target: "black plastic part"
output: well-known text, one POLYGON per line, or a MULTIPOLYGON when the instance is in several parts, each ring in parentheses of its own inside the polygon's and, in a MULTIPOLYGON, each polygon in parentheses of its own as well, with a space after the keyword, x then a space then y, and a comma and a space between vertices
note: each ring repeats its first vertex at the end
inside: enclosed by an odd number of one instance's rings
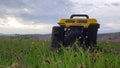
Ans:
POLYGON ((83 37, 83 27, 70 27, 70 29, 69 27, 70 31, 66 31, 65 34, 64 46, 66 47, 70 45, 73 45, 77 38, 77 41, 78 39, 81 45, 82 41, 81 43, 82 39, 80 41, 79 38, 80 37, 84 38, 83 37))
POLYGON ((89 47, 93 46, 96 46, 97 44, 97 34, 98 30, 99 26, 98 28, 99 24, 95 25, 90 25, 88 29, 88 34, 87 35, 88 37, 85 42, 87 47, 91 46, 89 47))
POLYGON ((72 14, 70 18, 77 17, 87 17, 85 18, 89 19, 89 16, 85 14, 73 14, 73 16, 72 14))
POLYGON ((63 27, 55 26, 52 28, 52 32, 51 43, 51 47, 54 48, 60 48, 62 43, 63 43, 64 39, 63 40, 64 36, 64 28, 63 27))

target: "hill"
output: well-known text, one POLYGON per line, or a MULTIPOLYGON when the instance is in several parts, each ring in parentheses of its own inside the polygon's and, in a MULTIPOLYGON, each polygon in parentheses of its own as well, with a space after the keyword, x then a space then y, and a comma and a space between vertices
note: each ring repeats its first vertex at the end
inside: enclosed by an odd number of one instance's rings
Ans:
MULTIPOLYGON (((29 38, 35 39, 46 40, 50 40, 51 38, 51 34, 22 34, 24 35, 20 34, 0 34, 0 38, 14 39, 19 39, 17 38, 22 39, 31 39, 29 38)), ((120 32, 115 32, 117 33, 110 33, 98 34, 98 40, 120 40, 120 32)))
POLYGON ((116 40, 116 42, 119 41, 120 41, 120 32, 115 32, 117 33, 110 33, 98 34, 98 40, 111 40, 115 42, 116 40))
POLYGON ((46 40, 50 40, 51 36, 51 34, 0 34, 0 38, 15 39, 35 39, 46 40))

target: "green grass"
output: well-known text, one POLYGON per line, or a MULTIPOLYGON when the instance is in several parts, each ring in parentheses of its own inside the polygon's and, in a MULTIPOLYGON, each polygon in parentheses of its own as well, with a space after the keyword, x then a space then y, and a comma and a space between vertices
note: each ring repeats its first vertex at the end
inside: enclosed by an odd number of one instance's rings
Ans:
POLYGON ((120 43, 108 42, 100 41, 99 40, 98 45, 105 48, 106 49, 114 51, 112 52, 108 52, 96 51, 90 52, 92 51, 82 49, 82 48, 75 45, 76 47, 76 49, 70 48, 71 47, 65 48, 63 47, 61 52, 57 51, 59 50, 53 51, 51 51, 50 48, 50 41, 43 41, 30 39, 28 40, 14 40, 0 39, 0 68, 3 67, 8 68, 12 67, 21 68, 120 68, 120 53, 118 53, 120 48, 120 43))

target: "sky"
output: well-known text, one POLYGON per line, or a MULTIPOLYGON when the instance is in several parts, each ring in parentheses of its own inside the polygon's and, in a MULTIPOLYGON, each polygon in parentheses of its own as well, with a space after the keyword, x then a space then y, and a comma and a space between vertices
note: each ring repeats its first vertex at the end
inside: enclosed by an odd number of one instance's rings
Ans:
POLYGON ((100 24, 100 28, 98 31, 98 33, 107 33, 116 32, 120 32, 120 0, 0 0, 0 33, 7 34, 47 34, 51 33, 53 25, 54 26, 58 26, 58 24, 57 24, 61 18, 68 18, 73 14, 88 14, 90 18, 96 18, 99 24, 100 24))

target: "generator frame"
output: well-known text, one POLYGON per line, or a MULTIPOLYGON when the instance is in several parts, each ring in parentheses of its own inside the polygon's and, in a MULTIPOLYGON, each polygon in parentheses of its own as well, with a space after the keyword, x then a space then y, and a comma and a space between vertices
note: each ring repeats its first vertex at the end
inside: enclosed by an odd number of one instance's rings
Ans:
POLYGON ((100 28, 100 24, 98 24, 96 19, 92 18, 89 18, 89 16, 85 14, 74 14, 72 15, 71 15, 69 19, 65 18, 61 19, 58 24, 60 25, 58 26, 54 26, 52 29, 51 45, 52 48, 60 48, 61 46, 61 45, 65 47, 72 46, 76 40, 78 41, 78 45, 85 45, 87 47, 92 46, 96 46, 97 44, 97 36, 98 28, 100 28))

